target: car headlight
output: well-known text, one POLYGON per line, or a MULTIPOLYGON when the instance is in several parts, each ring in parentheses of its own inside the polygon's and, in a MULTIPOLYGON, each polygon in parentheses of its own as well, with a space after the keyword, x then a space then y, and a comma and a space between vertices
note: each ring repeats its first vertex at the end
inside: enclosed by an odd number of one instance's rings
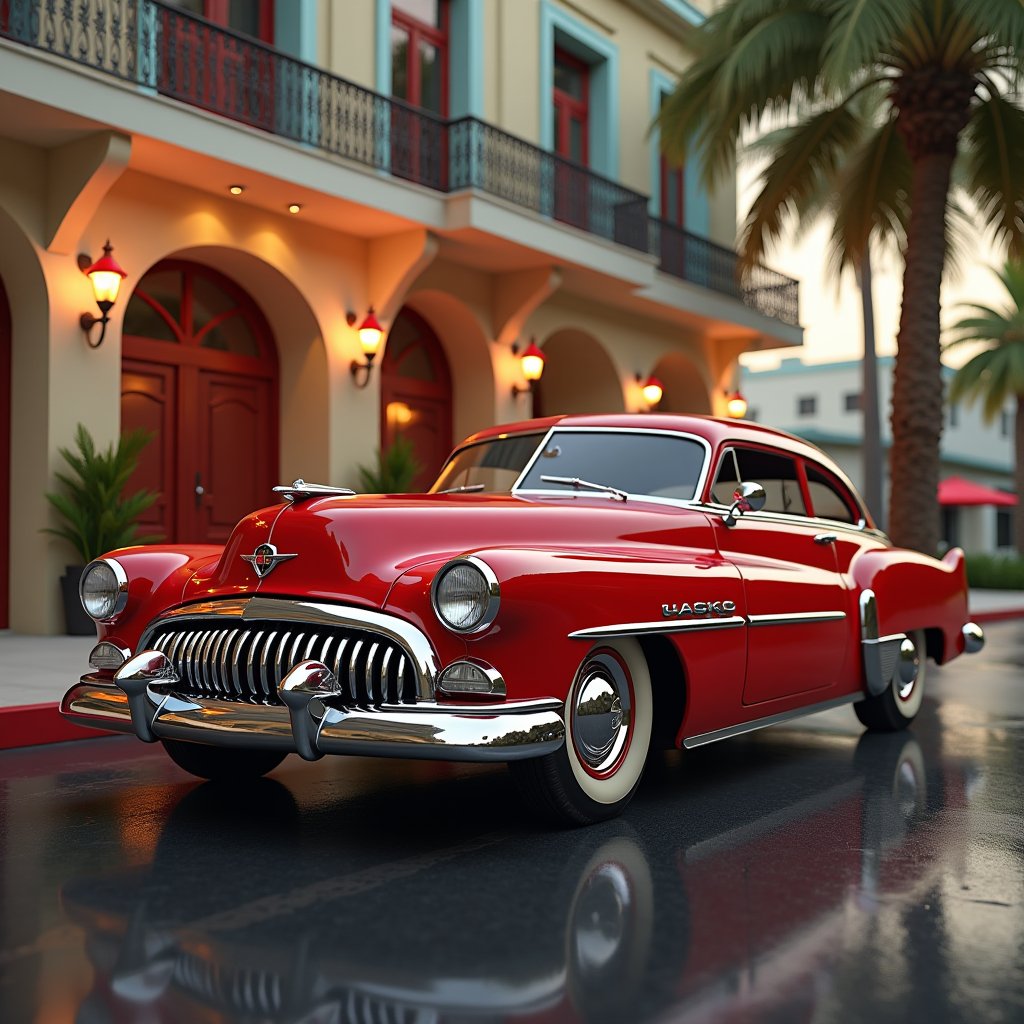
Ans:
POLYGON ((495 573, 484 561, 474 556, 464 556, 447 563, 439 572, 432 583, 431 598, 435 613, 444 625, 455 632, 464 633, 478 632, 490 626, 497 614, 500 602, 500 587, 495 573))
POLYGON ((85 610, 95 621, 108 621, 120 614, 127 604, 128 592, 128 578, 122 566, 115 559, 100 559, 90 563, 83 572, 79 587, 80 599, 85 610))

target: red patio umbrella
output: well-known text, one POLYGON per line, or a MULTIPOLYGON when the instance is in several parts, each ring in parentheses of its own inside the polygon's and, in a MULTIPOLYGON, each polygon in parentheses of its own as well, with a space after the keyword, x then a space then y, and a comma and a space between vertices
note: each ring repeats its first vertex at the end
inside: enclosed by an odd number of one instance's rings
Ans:
POLYGON ((1016 506, 1017 496, 959 477, 951 477, 940 481, 938 488, 939 503, 944 506, 977 506, 982 505, 1005 506, 1016 506))

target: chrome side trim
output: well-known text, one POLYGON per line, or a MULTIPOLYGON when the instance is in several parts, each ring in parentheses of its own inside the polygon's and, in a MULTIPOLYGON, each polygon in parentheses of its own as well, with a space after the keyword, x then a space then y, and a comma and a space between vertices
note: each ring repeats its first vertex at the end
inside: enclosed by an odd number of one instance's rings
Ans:
POLYGON ((815 704, 768 716, 725 728, 704 733, 685 738, 683 742, 684 748, 690 749, 710 743, 740 735, 809 715, 839 707, 860 700, 861 696, 858 692, 815 704))
MULTIPOLYGON (((498 704, 442 704, 432 701, 411 705, 386 705, 376 709, 325 706, 318 720, 318 704, 338 698, 325 697, 320 687, 302 694, 304 709, 316 734, 316 751, 323 753, 479 762, 499 762, 542 756, 560 748, 564 742, 563 703, 555 698, 498 704)), ((204 697, 182 698, 172 693, 166 696, 153 720, 153 736, 229 747, 297 752, 290 707, 275 705, 250 705, 204 697)), ((88 727, 133 732, 126 694, 108 681, 86 676, 64 696, 60 710, 71 720, 88 727)), ((300 693, 299 679, 291 691, 300 693)))
POLYGON ((594 639, 659 634, 727 629, 741 627, 747 623, 743 616, 731 616, 723 618, 625 623, 586 628, 569 633, 568 639, 594 639))
POLYGON ((812 612, 781 614, 769 614, 753 615, 748 617, 749 625, 754 626, 801 624, 812 622, 822 622, 843 620, 847 617, 845 611, 824 611, 820 612, 812 612))
MULTIPOLYGON (((257 597, 202 602, 173 609, 163 614, 148 625, 140 641, 139 649, 144 650, 156 628, 170 620, 177 622, 209 617, 239 618, 246 622, 258 620, 301 624, 310 629, 320 626, 354 626, 378 632, 402 646, 411 659, 416 676, 417 700, 428 700, 433 697, 439 665, 426 635, 413 625, 393 615, 350 606, 342 606, 287 599, 257 597)), ((259 654, 250 652, 250 667, 259 654)))

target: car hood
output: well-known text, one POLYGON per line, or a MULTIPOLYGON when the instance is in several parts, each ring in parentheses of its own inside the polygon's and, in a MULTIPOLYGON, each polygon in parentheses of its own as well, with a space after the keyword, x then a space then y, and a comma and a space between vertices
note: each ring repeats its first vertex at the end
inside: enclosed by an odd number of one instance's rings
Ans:
MULTIPOLYGON (((326 498, 264 509, 250 515, 236 527, 219 562, 209 572, 196 574, 185 588, 184 600, 253 595, 303 597, 313 600, 344 600, 374 608, 382 607, 395 580, 413 567, 489 547, 517 547, 613 550, 617 547, 644 545, 677 547, 711 539, 682 536, 697 527, 707 530, 707 518, 696 510, 635 500, 623 503, 600 496, 584 495, 534 499, 497 495, 374 495, 351 498, 326 498), (289 555, 261 579, 245 557, 267 542, 281 555, 289 555)), ((644 557, 657 557, 655 550, 644 557)))

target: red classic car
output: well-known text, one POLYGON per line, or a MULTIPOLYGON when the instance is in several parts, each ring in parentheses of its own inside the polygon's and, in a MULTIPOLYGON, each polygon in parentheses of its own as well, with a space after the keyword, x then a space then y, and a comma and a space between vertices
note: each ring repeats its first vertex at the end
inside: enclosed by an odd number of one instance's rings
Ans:
POLYGON ((981 628, 968 621, 963 553, 955 548, 941 560, 891 547, 840 470, 823 453, 800 439, 751 423, 670 414, 549 417, 479 432, 455 450, 428 495, 368 495, 300 481, 277 488, 282 502, 243 518, 224 547, 138 547, 115 551, 86 567, 81 600, 100 631, 88 674, 64 696, 62 712, 74 721, 161 741, 176 764, 201 777, 242 779, 268 773, 291 751, 311 760, 333 753, 508 762, 529 801, 557 820, 584 824, 619 814, 635 791, 651 748, 696 746, 850 702, 869 729, 896 730, 910 724, 921 704, 927 655, 939 664, 984 644, 981 628))

